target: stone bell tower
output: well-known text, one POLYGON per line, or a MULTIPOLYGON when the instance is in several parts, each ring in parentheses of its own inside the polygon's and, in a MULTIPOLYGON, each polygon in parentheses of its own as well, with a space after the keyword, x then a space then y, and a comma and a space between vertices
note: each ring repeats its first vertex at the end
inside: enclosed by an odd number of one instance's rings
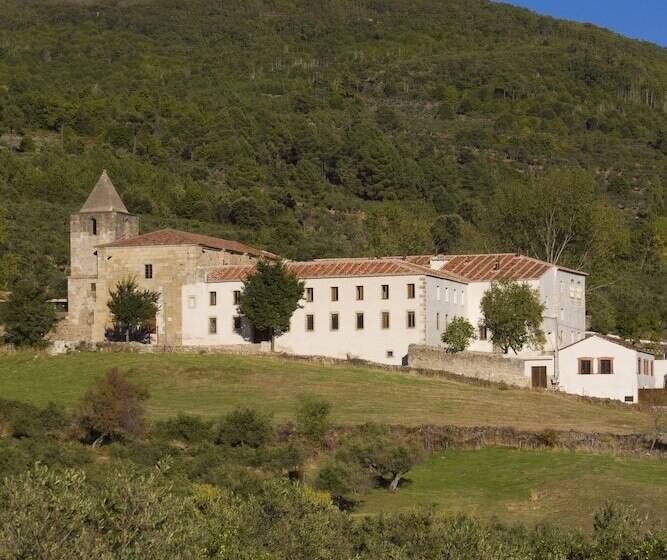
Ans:
POLYGON ((98 263, 97 246, 138 235, 139 231, 139 218, 129 213, 108 176, 105 169, 81 209, 70 216, 70 274, 68 278, 68 313, 65 331, 67 339, 91 341, 92 333, 98 276, 98 263))

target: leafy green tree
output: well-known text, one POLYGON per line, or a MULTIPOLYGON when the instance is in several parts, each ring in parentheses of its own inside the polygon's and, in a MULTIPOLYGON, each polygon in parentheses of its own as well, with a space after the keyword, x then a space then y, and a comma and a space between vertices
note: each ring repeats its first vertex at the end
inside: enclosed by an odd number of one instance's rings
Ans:
POLYGON ((54 306, 49 301, 46 291, 33 280, 24 280, 16 285, 1 310, 1 319, 5 326, 8 340, 18 346, 35 346, 43 344, 45 338, 58 321, 54 306))
POLYGON ((22 153, 35 152, 35 143, 32 137, 26 135, 22 138, 18 148, 18 151, 22 153))
POLYGON ((297 411, 297 423, 299 431, 307 438, 314 442, 321 443, 329 428, 329 417, 331 409, 331 405, 328 401, 309 395, 304 395, 300 397, 297 411))
POLYGON ((431 227, 431 234, 434 248, 436 252, 446 254, 452 252, 461 236, 464 224, 464 220, 457 214, 446 214, 438 217, 431 227))
POLYGON ((112 315, 114 324, 121 332, 125 332, 126 341, 130 341, 133 334, 141 328, 147 328, 150 322, 154 320, 159 308, 160 293, 149 289, 140 290, 135 279, 129 278, 117 283, 115 289, 110 291, 110 299, 107 305, 112 315))
POLYGON ((456 353, 464 351, 476 337, 474 328, 466 318, 457 316, 452 319, 447 326, 441 337, 447 348, 447 352, 452 353, 456 353))
POLYGON ((146 389, 129 381, 125 375, 116 368, 112 368, 83 397, 77 417, 77 423, 82 432, 81 436, 84 441, 93 441, 95 446, 106 441, 121 441, 143 436, 146 427, 144 402, 148 399, 149 395, 146 389))
POLYGON ((272 263, 266 260, 259 260, 256 271, 244 280, 241 298, 240 311, 253 325, 256 329, 267 330, 271 338, 271 349, 275 349, 275 337, 279 336, 289 328, 290 320, 294 312, 299 306, 299 300, 303 297, 304 289, 304 283, 288 270, 283 262, 272 263))
POLYGON ((480 305, 483 316, 481 325, 490 331, 493 344, 501 348, 505 354, 511 349, 517 353, 525 347, 540 348, 545 344, 545 337, 541 327, 543 317, 544 305, 540 302, 538 292, 525 283, 519 283, 512 280, 505 279, 492 282, 491 286, 483 295, 480 305))

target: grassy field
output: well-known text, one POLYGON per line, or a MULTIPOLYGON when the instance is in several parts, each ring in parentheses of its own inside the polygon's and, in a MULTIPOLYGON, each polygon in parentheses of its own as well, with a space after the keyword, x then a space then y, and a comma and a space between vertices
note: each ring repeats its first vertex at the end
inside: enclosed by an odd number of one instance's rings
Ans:
POLYGON ((499 519, 506 523, 520 522, 531 523, 546 521, 560 525, 577 526, 590 530, 594 512, 610 500, 632 505, 645 515, 649 526, 667 526, 667 462, 663 459, 617 457, 607 454, 575 453, 564 451, 535 451, 489 448, 480 450, 456 450, 434 455, 425 463, 415 468, 409 475, 409 479, 395 495, 381 489, 372 491, 361 508, 361 513, 374 513, 406 510, 419 506, 432 506, 447 512, 462 512, 488 519, 499 519))
POLYGON ((318 394, 333 404, 333 421, 341 423, 358 423, 369 421, 410 425, 424 424, 491 425, 508 426, 535 431, 546 429, 611 432, 624 433, 650 430, 651 419, 648 415, 622 405, 591 404, 570 396, 513 389, 507 390, 350 365, 329 366, 265 356, 197 355, 177 354, 81 353, 52 357, 39 353, 20 352, 12 355, 0 355, 0 397, 27 401, 44 406, 49 400, 72 408, 95 380, 111 367, 119 367, 137 382, 147 387, 151 394, 148 406, 151 417, 160 418, 183 412, 205 416, 219 415, 237 406, 255 407, 273 413, 278 420, 293 418, 296 397, 302 393, 318 394))

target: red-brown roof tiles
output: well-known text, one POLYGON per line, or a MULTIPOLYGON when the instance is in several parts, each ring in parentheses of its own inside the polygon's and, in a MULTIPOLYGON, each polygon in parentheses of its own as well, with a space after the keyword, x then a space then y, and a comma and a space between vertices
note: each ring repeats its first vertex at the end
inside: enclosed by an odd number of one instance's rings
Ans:
MULTIPOLYGON (((540 278, 552 265, 546 262, 526 256, 513 253, 501 253, 497 254, 457 255, 418 255, 404 257, 409 262, 413 262, 427 267, 431 261, 442 262, 443 266, 440 270, 456 274, 470 281, 490 281, 495 279, 506 278, 516 280, 527 280, 540 278)), ((559 267, 574 273, 581 274, 585 273, 559 267)))
POLYGON ((224 250, 261 257, 272 258, 277 258, 274 254, 234 241, 172 229, 164 229, 109 243, 100 247, 129 247, 165 245, 196 245, 209 248, 224 250))
MULTIPOLYGON (((446 279, 462 283, 467 283, 462 278, 444 271, 434 270, 405 261, 390 259, 325 259, 305 262, 291 261, 286 263, 288 269, 300 278, 327 278, 350 277, 387 276, 424 275, 446 279)), ((210 270, 206 281, 213 282, 242 281, 255 270, 254 265, 227 265, 210 270)))

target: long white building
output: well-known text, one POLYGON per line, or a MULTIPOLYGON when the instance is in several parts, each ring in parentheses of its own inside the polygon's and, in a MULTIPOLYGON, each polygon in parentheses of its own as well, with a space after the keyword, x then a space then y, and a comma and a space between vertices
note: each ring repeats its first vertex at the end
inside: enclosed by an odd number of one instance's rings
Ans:
MULTIPOLYGON (((544 328, 548 340, 545 349, 524 349, 522 356, 535 359, 544 357, 544 353, 583 338, 585 330, 585 274, 570 270, 516 254, 390 257, 374 259, 324 259, 305 262, 290 262, 287 267, 305 282, 306 294, 301 306, 293 315, 289 331, 276 339, 276 350, 299 355, 320 355, 341 358, 358 358, 388 364, 406 364, 408 345, 415 344, 442 346, 441 337, 453 317, 466 317, 478 330, 478 336, 470 350, 493 352, 489 334, 479 325, 481 320, 480 300, 494 279, 507 278, 525 282, 537 289, 545 305, 544 328)), ((242 265, 227 265, 207 270, 200 280, 182 286, 183 344, 208 346, 250 343, 262 339, 262 333, 255 333, 239 314, 238 305, 244 279, 254 271, 254 264, 242 265)), ((548 376, 553 376, 553 363, 545 358, 548 376)))

